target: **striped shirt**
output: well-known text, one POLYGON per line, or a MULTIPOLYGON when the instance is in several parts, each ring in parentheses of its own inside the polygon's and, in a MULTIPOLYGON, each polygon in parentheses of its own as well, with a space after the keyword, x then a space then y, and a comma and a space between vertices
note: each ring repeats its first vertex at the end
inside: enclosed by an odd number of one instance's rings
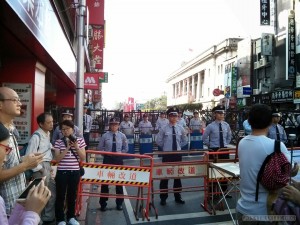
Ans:
MULTIPOLYGON (((57 170, 79 170, 79 163, 74 154, 76 154, 78 159, 80 160, 80 158, 76 151, 74 146, 71 146, 72 151, 73 149, 74 155, 71 150, 68 151, 64 157, 58 164, 57 170)), ((63 140, 61 139, 57 139, 54 146, 55 149, 59 149, 60 153, 64 151, 66 148, 66 147, 63 140)), ((84 139, 80 137, 77 137, 78 145, 80 149, 85 148, 86 146, 84 139)))
MULTIPOLYGON (((10 215, 12 209, 13 209, 16 200, 25 188, 25 184, 26 182, 24 173, 21 173, 17 175, 8 180, 1 183, 0 186, 0 194, 3 198, 5 203, 6 211, 7 215, 10 215)), ((13 149, 7 156, 7 160, 3 165, 3 170, 10 169, 20 164, 20 157, 19 152, 17 147, 17 143, 15 139, 11 133, 11 135, 9 141, 9 146, 13 148, 13 149)))

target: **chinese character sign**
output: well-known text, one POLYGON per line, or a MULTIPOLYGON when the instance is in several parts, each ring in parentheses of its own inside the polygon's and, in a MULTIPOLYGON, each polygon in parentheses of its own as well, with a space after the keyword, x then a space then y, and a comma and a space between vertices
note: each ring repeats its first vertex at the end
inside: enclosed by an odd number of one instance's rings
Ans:
POLYGON ((295 23, 295 19, 294 14, 291 14, 288 18, 288 28, 287 53, 287 66, 286 71, 287 69, 287 74, 286 79, 295 79, 296 67, 296 33, 295 28, 296 30, 295 23))
POLYGON ((260 0, 260 24, 263 25, 270 25, 270 0, 260 0))
POLYGON ((89 24, 98 25, 104 25, 104 0, 87 0, 86 3, 87 6, 89 10, 89 24))
POLYGON ((93 25, 93 30, 92 39, 90 43, 90 46, 92 54, 92 59, 95 65, 95 68, 98 69, 103 69, 103 57, 104 39, 104 26, 97 26, 93 25))

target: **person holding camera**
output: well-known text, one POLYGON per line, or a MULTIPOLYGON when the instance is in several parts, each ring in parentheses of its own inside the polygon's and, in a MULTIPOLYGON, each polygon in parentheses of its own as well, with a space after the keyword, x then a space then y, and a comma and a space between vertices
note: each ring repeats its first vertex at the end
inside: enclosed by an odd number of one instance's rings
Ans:
POLYGON ((66 225, 65 219, 64 208, 64 203, 66 198, 67 208, 66 212, 67 220, 69 225, 79 225, 79 223, 75 217, 75 203, 77 196, 77 189, 80 179, 80 168, 79 161, 85 161, 85 149, 86 145, 83 138, 74 136, 74 123, 70 120, 65 120, 60 124, 60 128, 62 132, 64 137, 61 139, 56 140, 54 145, 55 153, 55 159, 58 163, 57 171, 55 179, 56 183, 56 201, 55 206, 56 220, 59 225, 66 225))
MULTIPOLYGON (((120 153, 124 153, 128 152, 128 142, 126 136, 122 132, 118 131, 120 122, 119 118, 111 118, 109 123, 109 127, 110 131, 106 132, 100 139, 97 149, 103 151, 120 153)), ((123 159, 121 156, 109 155, 104 155, 103 161, 103 165, 104 164, 123 165, 123 159)), ((100 197, 99 203, 101 207, 101 211, 106 211, 107 202, 108 198, 106 197, 100 197)), ((116 198, 117 211, 118 210, 122 210, 122 204, 124 200, 123 198, 116 198)), ((116 189, 116 194, 119 195, 123 195, 123 186, 117 184, 116 189)), ((109 193, 108 185, 101 185, 101 194, 104 193, 104 194, 109 193)))

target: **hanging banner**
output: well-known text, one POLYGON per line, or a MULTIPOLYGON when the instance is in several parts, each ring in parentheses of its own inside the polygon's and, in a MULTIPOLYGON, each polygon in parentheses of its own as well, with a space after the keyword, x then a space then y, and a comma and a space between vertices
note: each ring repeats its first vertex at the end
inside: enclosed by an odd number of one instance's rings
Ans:
POLYGON ((291 10, 288 19, 287 41, 286 49, 287 55, 286 59, 287 61, 286 75, 286 79, 293 80, 295 79, 296 71, 296 35, 295 18, 294 11, 291 10))
POLYGON ((18 144, 22 145, 28 142, 31 136, 31 126, 32 104, 32 84, 26 83, 3 83, 3 87, 8 87, 14 90, 18 95, 22 104, 21 107, 21 115, 17 117, 15 117, 14 122, 13 120, 15 126, 18 131, 19 135, 19 137, 17 137, 18 144))
POLYGON ((260 24, 263 25, 270 25, 270 0, 260 0, 260 24))
POLYGON ((104 25, 104 0, 86 0, 86 4, 88 8, 89 12, 89 24, 96 25, 104 25))
POLYGON ((103 69, 103 57, 104 39, 104 27, 103 25, 95 26, 97 25, 92 25, 92 38, 90 42, 90 48, 92 55, 92 60, 95 66, 95 69, 103 69))

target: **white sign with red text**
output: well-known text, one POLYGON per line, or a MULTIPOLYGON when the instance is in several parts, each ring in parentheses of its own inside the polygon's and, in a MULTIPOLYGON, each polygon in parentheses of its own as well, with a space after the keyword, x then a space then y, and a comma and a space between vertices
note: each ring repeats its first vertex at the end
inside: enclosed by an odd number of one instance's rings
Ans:
POLYGON ((155 167, 153 170, 153 178, 159 178, 178 177, 193 177, 206 176, 207 174, 207 166, 206 164, 198 165, 189 165, 163 166, 155 167))

